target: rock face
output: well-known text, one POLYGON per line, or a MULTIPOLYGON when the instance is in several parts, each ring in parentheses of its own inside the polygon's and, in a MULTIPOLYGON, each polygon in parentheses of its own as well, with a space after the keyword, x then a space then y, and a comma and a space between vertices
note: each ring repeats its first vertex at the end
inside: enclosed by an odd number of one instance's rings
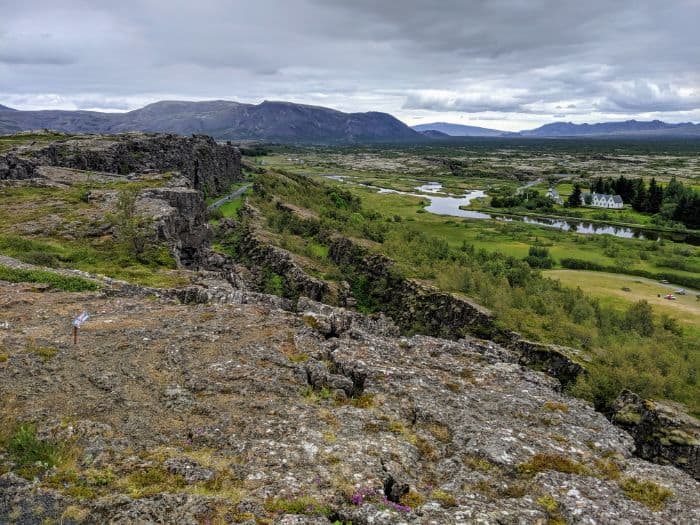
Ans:
POLYGON ((368 255, 366 251, 348 239, 339 237, 332 240, 329 247, 329 257, 335 264, 350 266, 367 278, 371 287, 370 292, 388 315, 404 330, 457 339, 468 333, 484 335, 492 335, 494 331, 492 315, 488 310, 472 302, 403 278, 394 271, 394 263, 386 257, 375 255, 368 255))
POLYGON ((29 160, 21 158, 14 154, 11 153, 6 155, 0 155, 0 180, 21 180, 34 178, 38 176, 35 163, 29 160))
POLYGON ((5 356, 0 363, 0 423, 6 429, 20 421, 36 424, 37 438, 64 446, 73 462, 60 460, 53 469, 34 465, 28 480, 17 453, 0 448, 0 523, 228 523, 323 524, 338 520, 355 524, 566 523, 697 524, 697 482, 680 470, 632 458, 633 440, 585 403, 557 391, 556 380, 518 365, 518 355, 491 342, 451 341, 422 336, 395 338, 387 328, 304 299, 302 313, 283 311, 261 302, 182 304, 167 298, 97 292, 77 294, 39 291, 33 286, 0 283, 0 345, 5 356), (81 330, 80 344, 73 346, 65 321, 84 308, 93 315, 81 330), (329 332, 322 322, 310 323, 309 314, 321 322, 335 317, 338 330, 329 332), (35 346, 55 349, 50 358, 41 358, 35 346))
POLYGON ((138 202, 141 212, 150 216, 154 219, 157 238, 168 243, 179 267, 199 268, 206 256, 211 235, 211 231, 207 223, 207 216, 206 207, 201 193, 195 189, 179 186, 168 187, 149 190, 141 194, 138 202))
MULTIPOLYGON (((222 223, 221 228, 224 235, 228 232, 235 231, 237 251, 246 264, 254 273, 259 288, 263 289, 271 274, 275 274, 283 278, 282 286, 285 297, 297 298, 303 295, 317 301, 323 301, 329 293, 329 287, 324 281, 307 275, 293 259, 290 253, 261 240, 253 229, 231 220, 222 223)), ((255 213, 250 208, 246 213, 255 213)))
POLYGON ((132 133, 124 135, 70 138, 36 150, 32 150, 30 154, 38 163, 75 169, 96 171, 120 174, 172 171, 178 171, 189 180, 194 188, 209 194, 216 194, 225 191, 231 183, 242 179, 241 170, 241 158, 239 150, 229 145, 219 145, 210 136, 194 135, 190 138, 173 135, 132 133))
POLYGON ((697 480, 700 479, 700 422, 669 404, 656 401, 645 400, 630 391, 623 391, 614 403, 612 421, 631 434, 635 441, 636 453, 642 458, 664 464, 672 464, 687 472, 697 480))

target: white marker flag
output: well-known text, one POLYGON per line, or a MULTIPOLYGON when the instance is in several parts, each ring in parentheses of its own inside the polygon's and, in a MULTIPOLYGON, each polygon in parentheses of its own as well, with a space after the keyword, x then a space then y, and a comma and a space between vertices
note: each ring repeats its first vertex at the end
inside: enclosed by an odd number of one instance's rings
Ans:
POLYGON ((78 317, 74 319, 73 324, 75 327, 79 328, 83 322, 84 323, 89 317, 89 314, 86 312, 82 312, 78 317))

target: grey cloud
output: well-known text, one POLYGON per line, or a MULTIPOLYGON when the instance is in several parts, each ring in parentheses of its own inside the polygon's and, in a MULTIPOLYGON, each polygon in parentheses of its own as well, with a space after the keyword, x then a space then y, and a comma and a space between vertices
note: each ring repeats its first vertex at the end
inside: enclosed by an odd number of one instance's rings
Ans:
POLYGON ((700 32, 695 27, 700 16, 700 3, 694 0, 617 0, 558 1, 552 0, 403 0, 399 2, 384 0, 199 0, 125 0, 118 2, 32 0, 28 2, 0 1, 0 104, 21 98, 34 106, 48 101, 56 107, 128 108, 162 98, 202 99, 222 98, 253 102, 268 98, 329 105, 346 111, 383 110, 408 118, 440 118, 440 113, 477 115, 480 120, 508 118, 516 114, 545 121, 563 113, 583 119, 657 112, 680 118, 679 112, 698 109, 700 32))

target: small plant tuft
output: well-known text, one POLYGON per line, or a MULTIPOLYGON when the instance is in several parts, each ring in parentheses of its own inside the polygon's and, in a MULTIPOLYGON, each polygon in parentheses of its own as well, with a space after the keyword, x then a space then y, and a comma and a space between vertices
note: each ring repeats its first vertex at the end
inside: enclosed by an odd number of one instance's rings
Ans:
POLYGON ((626 478, 620 484, 623 491, 626 496, 643 504, 653 511, 658 511, 664 508, 667 500, 674 496, 672 491, 656 483, 646 480, 640 480, 633 478, 626 478))

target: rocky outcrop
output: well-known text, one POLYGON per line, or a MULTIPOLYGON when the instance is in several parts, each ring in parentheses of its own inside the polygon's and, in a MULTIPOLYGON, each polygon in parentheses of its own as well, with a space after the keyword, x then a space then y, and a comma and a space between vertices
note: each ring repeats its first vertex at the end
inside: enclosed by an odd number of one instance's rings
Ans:
POLYGON ((235 238, 237 252, 240 258, 256 275, 256 280, 259 288, 264 289, 267 281, 271 275, 276 274, 282 278, 283 293, 285 297, 296 299, 303 295, 319 302, 325 300, 329 293, 329 287, 324 281, 308 275, 294 260, 291 254, 284 249, 276 247, 261 239, 251 227, 228 219, 220 225, 221 236, 235 238))
POLYGON ((491 313, 486 309, 470 301, 402 277, 395 269, 394 263, 388 258, 378 255, 369 255, 365 250, 346 238, 339 237, 331 240, 329 248, 329 258, 338 265, 350 267, 368 283, 366 292, 381 306, 382 311, 391 317, 403 331, 456 339, 468 334, 484 336, 493 335, 495 330, 491 313))
POLYGON ((190 181, 192 187, 208 194, 216 194, 225 191, 231 183, 242 179, 240 151, 229 144, 223 145, 217 144, 210 136, 196 135, 188 137, 166 134, 131 133, 122 135, 106 136, 89 136, 73 137, 27 152, 39 164, 77 169, 112 173, 124 175, 131 173, 178 171, 190 181))
POLYGON ((19 180, 30 179, 38 177, 37 168, 36 163, 30 160, 22 158, 12 153, 9 153, 5 155, 0 155, 0 180, 19 180))
POLYGON ((519 334, 513 334, 512 340, 503 343, 509 348, 516 351, 519 356, 519 363, 534 369, 540 370, 558 379, 563 386, 570 386, 575 382, 579 375, 585 373, 585 369, 573 356, 576 350, 556 345, 543 344, 525 340, 519 337, 519 334))
POLYGON ((613 404, 612 421, 632 435, 635 441, 636 453, 639 457, 662 464, 671 464, 687 472, 697 480, 700 479, 700 422, 669 403, 641 399, 636 393, 624 390, 613 404))
POLYGON ((0 282, 0 346, 4 355, 0 363, 0 424, 9 430, 22 421, 35 424, 37 439, 71 452, 54 467, 23 463, 16 450, 0 449, 0 523, 265 523, 306 525, 339 522, 362 525, 482 523, 486 525, 564 523, 697 524, 697 482, 677 468, 652 464, 632 456, 633 439, 584 402, 561 393, 555 379, 518 365, 518 355, 496 344, 470 340, 454 341, 423 336, 401 338, 364 331, 360 322, 330 338, 304 320, 308 312, 327 317, 345 315, 308 301, 298 314, 253 301, 247 304, 181 303, 171 298, 39 291, 33 286, 0 282), (85 309, 94 315, 82 326, 79 344, 73 345, 66 327, 67 314, 85 309), (36 354, 35 346, 55 349, 48 359, 36 354))
POLYGON ((196 269, 200 267, 207 253, 208 247, 212 232, 207 223, 207 216, 206 207, 200 191, 180 186, 170 186, 145 191, 139 197, 140 212, 148 215, 154 220, 157 239, 168 243, 178 266, 183 266, 196 269))

